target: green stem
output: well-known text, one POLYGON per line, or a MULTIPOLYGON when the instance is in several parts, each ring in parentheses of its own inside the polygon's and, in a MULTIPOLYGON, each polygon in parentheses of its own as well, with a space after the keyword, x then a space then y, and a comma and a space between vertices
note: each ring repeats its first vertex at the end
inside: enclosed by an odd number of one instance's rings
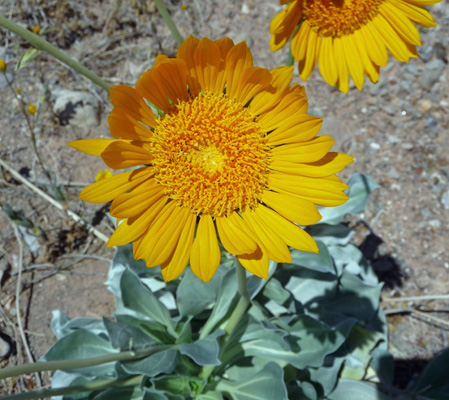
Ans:
MULTIPOLYGON (((236 257, 235 267, 236 267, 238 283, 238 289, 240 296, 239 301, 232 313, 224 329, 226 333, 224 340, 221 345, 221 349, 219 358, 220 360, 226 345, 227 341, 234 331, 238 325, 241 319, 245 314, 250 304, 250 296, 247 287, 246 271, 240 263, 236 257)), ((202 371, 200 375, 202 379, 207 380, 213 372, 216 366, 204 366, 202 371)))
POLYGON ((105 389, 110 387, 114 387, 137 386, 142 381, 142 375, 138 375, 127 379, 118 381, 112 380, 103 380, 76 386, 50 389, 44 389, 3 397, 3 400, 30 400, 58 396, 70 395, 74 394, 105 389))
POLYGON ((171 18, 168 12, 163 3, 163 0, 154 0, 155 3, 157 8, 172 34, 174 38, 178 45, 179 47, 183 42, 184 40, 180 34, 175 24, 171 18))
POLYGON ((289 51, 286 63, 287 66, 290 66, 294 64, 294 59, 291 49, 291 47, 289 47, 289 51))
POLYGON ((9 30, 15 33, 27 41, 37 49, 45 51, 79 73, 83 75, 102 88, 107 91, 109 91, 110 85, 103 80, 98 76, 76 61, 74 60, 41 37, 20 26, 8 19, 0 15, 0 25, 9 30))
POLYGON ((165 345, 137 351, 127 351, 96 357, 84 359, 64 360, 59 360, 20 365, 0 370, 0 379, 37 372, 61 370, 69 370, 94 366, 117 361, 122 361, 140 359, 165 350, 177 348, 179 346, 165 345))

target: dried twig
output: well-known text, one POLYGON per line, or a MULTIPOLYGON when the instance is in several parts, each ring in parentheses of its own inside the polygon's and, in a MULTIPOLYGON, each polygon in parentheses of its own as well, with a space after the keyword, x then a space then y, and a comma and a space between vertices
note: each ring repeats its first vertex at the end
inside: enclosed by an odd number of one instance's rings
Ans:
POLYGON ((108 241, 108 237, 91 225, 84 221, 83 221, 81 217, 72 211, 64 208, 61 204, 34 185, 11 167, 0 158, 0 166, 8 170, 14 178, 22 183, 32 190, 47 201, 60 210, 66 212, 74 221, 82 224, 88 231, 92 233, 98 238, 106 242, 108 241))
POLYGON ((448 312, 448 310, 439 310, 441 309, 433 310, 419 310, 412 308, 408 307, 404 307, 404 308, 393 309, 384 311, 385 315, 401 314, 408 313, 414 314, 424 318, 426 318, 436 322, 444 325, 449 326, 449 321, 447 321, 429 314, 427 313, 434 312, 448 312))
POLYGON ((415 301, 419 301, 440 300, 449 300, 449 295, 423 295, 425 296, 421 296, 399 297, 390 297, 388 298, 382 297, 382 301, 387 302, 400 302, 415 301))
MULTIPOLYGON (((30 350, 24 330, 22 323, 21 317, 20 306, 21 281, 22 274, 23 260, 23 244, 18 230, 16 225, 11 221, 11 224, 13 228, 19 248, 18 267, 18 275, 16 289, 16 294, 15 305, 16 309, 17 323, 21 339, 30 364, 35 362, 33 355, 30 350)), ((41 377, 39 373, 35 373, 36 381, 39 382, 40 386, 43 386, 43 382, 41 377)))

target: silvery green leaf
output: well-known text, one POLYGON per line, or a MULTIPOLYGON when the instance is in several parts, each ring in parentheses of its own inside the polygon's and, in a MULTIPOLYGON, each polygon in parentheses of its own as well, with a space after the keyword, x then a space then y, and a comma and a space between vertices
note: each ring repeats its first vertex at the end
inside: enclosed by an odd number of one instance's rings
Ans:
POLYGON ((327 297, 332 297, 335 293, 337 289, 338 281, 337 277, 335 275, 328 273, 323 273, 308 269, 301 268, 294 271, 294 274, 285 286, 286 289, 290 291, 297 301, 306 306, 310 302, 327 297))
POLYGON ((127 308, 138 313, 139 314, 162 324, 168 328, 173 329, 172 321, 168 310, 146 286, 142 284, 137 276, 132 272, 126 269, 121 276, 120 286, 123 304, 127 308))
POLYGON ((233 268, 228 270, 222 279, 219 286, 218 295, 216 299, 216 303, 209 318, 203 328, 203 330, 212 331, 212 327, 213 329, 229 311, 230 307, 236 296, 237 292, 237 283, 236 272, 235 268, 233 268))
POLYGON ((444 400, 449 399, 449 374, 448 370, 449 360, 449 349, 445 349, 435 356, 427 365, 411 389, 413 392, 431 399, 444 400))
POLYGON ((267 363, 262 370, 257 371, 253 368, 239 368, 240 379, 235 381, 220 380, 216 386, 216 390, 227 394, 234 400, 288 400, 287 395, 287 391, 283 379, 283 371, 281 367, 275 363, 267 363))
POLYGON ((366 330, 361 327, 356 325, 353 328, 345 343, 344 347, 348 354, 345 361, 345 365, 341 373, 341 377, 356 380, 360 380, 364 377, 372 357, 371 353, 380 341, 384 339, 384 336, 382 332, 373 332, 366 330))
POLYGON ((123 387, 111 388, 103 391, 91 400, 142 400, 144 393, 139 387, 135 386, 136 387, 123 387))
POLYGON ((290 363, 298 369, 303 369, 307 367, 320 367, 323 363, 326 356, 334 352, 343 344, 355 322, 355 319, 349 319, 330 329, 327 325, 308 316, 302 316, 288 328, 290 334, 296 338, 293 339, 299 348, 297 351, 298 358, 290 363))
POLYGON ((210 365, 220 365, 221 363, 218 357, 220 348, 219 343, 219 338, 226 333, 222 330, 217 330, 212 334, 208 336, 203 339, 198 340, 192 343, 185 343, 181 344, 180 353, 188 356, 194 360, 196 364, 201 366, 210 365))
POLYGON ((250 294, 251 299, 253 299, 263 288, 276 271, 278 264, 278 263, 271 260, 269 262, 268 279, 263 279, 256 276, 248 273, 247 282, 248 291, 250 294))
POLYGON ((192 378, 184 376, 178 375, 174 375, 170 376, 162 376, 151 379, 152 385, 153 383, 153 388, 160 392, 173 394, 177 394, 190 397, 193 393, 191 391, 190 382, 192 378))
POLYGON ((340 373, 341 367, 344 361, 344 357, 335 358, 333 355, 328 355, 325 359, 322 365, 316 368, 308 368, 306 373, 310 374, 310 380, 313 382, 318 384, 322 387, 324 395, 327 395, 334 390, 340 373))
POLYGON ((52 316, 51 326, 55 336, 59 339, 65 336, 74 331, 81 329, 89 331, 97 335, 102 333, 106 333, 106 329, 103 324, 102 320, 98 319, 88 318, 81 317, 70 320, 65 314, 58 310, 54 310, 56 311, 52 311, 53 317, 52 316))
POLYGON ((117 322, 110 321, 106 318, 103 318, 103 322, 107 330, 111 343, 113 347, 122 350, 126 350, 141 349, 153 345, 157 343, 154 339, 147 335, 141 330, 138 328, 117 322))
POLYGON ((177 289, 177 300, 179 311, 181 316, 194 315, 198 314, 215 303, 222 279, 227 270, 219 267, 213 278, 208 282, 204 282, 194 275, 190 268, 186 271, 177 289))
POLYGON ((196 400, 223 400, 223 397, 221 392, 215 391, 207 391, 209 392, 202 393, 196 396, 195 399, 196 400))
POLYGON ((142 399, 143 400, 169 400, 169 398, 163 393, 159 391, 152 389, 145 388, 145 393, 142 399))
POLYGON ((393 385, 394 369, 394 359, 392 355, 389 351, 382 349, 378 346, 371 352, 372 358, 370 365, 375 370, 377 375, 382 383, 389 385, 393 385))
POLYGON ((35 48, 30 48, 22 54, 18 61, 16 66, 16 70, 20 70, 20 69, 24 68, 30 64, 36 59, 40 56, 41 51, 35 48))
POLYGON ((343 246, 348 244, 355 232, 345 225, 341 224, 336 225, 332 225, 321 223, 310 226, 306 231, 316 240, 323 242, 326 246, 337 245, 343 246))
POLYGON ((344 379, 340 379, 336 388, 328 397, 329 400, 392 400, 381 392, 374 386, 360 381, 344 379))
POLYGON ((166 373, 167 374, 172 373, 176 365, 178 357, 178 352, 175 350, 165 350, 152 355, 141 360, 121 362, 121 365, 126 372, 133 374, 141 374, 152 377, 162 373, 166 373))
MULTIPOLYGON (((58 340, 43 357, 43 361, 68 360, 83 359, 102 356, 109 354, 116 353, 116 349, 113 349, 109 341, 91 332, 84 330, 76 330, 58 340)), ((85 376, 99 376, 113 373, 114 369, 113 363, 77 369, 76 368, 75 372, 85 376)))
POLYGON ((139 318, 132 316, 124 314, 114 314, 113 315, 117 322, 126 325, 134 327, 139 329, 147 335, 155 340, 160 343, 170 344, 173 343, 173 338, 167 334, 165 326, 157 322, 139 318))
POLYGON ((336 207, 331 207, 319 208, 320 213, 322 216, 320 223, 333 224, 337 224, 341 222, 347 214, 357 214, 361 212, 365 209, 368 197, 370 193, 379 187, 370 177, 357 173, 349 178, 347 182, 349 188, 346 192, 350 199, 345 203, 336 207))
POLYGON ((288 391, 289 399, 314 400, 318 399, 316 390, 312 384, 308 382, 302 382, 297 381, 287 387, 288 391))
POLYGON ((335 274, 335 269, 330 255, 326 245, 322 242, 320 240, 316 240, 319 249, 319 253, 315 253, 297 250, 298 249, 291 249, 292 259, 292 264, 302 267, 325 273, 330 273, 335 274))

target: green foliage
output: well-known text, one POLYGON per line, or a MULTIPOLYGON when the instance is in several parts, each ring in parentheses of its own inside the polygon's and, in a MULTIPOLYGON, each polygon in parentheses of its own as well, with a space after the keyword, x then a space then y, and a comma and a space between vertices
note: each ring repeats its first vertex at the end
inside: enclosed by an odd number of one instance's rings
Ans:
MULTIPOLYGON (((239 298, 235 268, 230 265, 229 256, 223 255, 224 263, 209 283, 202 282, 189 270, 179 279, 169 283, 163 281, 157 268, 148 269, 143 262, 133 260, 131 246, 120 247, 109 271, 108 286, 116 297, 117 309, 113 320, 82 318, 70 320, 60 312, 55 311, 52 326, 59 339, 44 358, 48 360, 84 358, 132 351, 135 357, 121 358, 112 363, 58 372, 53 379, 53 386, 75 386, 107 378, 104 388, 90 390, 90 394, 63 396, 63 400, 88 399, 124 399, 165 400, 185 399, 206 400, 269 400, 298 399, 314 400, 389 399, 375 385, 362 382, 368 374, 387 388, 392 384, 393 360, 388 352, 386 320, 379 306, 381 285, 358 248, 350 243, 352 232, 344 225, 335 223, 349 210, 359 210, 366 202, 366 198, 375 185, 370 179, 359 175, 352 178, 351 196, 356 196, 350 208, 336 208, 335 215, 329 214, 326 218, 334 224, 317 224, 309 229, 317 240, 321 253, 315 254, 292 250, 292 264, 270 264, 270 278, 266 281, 253 276, 248 278, 248 289, 252 299, 252 305, 229 335, 223 330, 239 298), (136 379, 141 385, 126 386, 130 379, 136 379)), ((412 389, 416 393, 443 398, 448 389, 445 371, 449 353, 443 353, 428 368, 412 389)))

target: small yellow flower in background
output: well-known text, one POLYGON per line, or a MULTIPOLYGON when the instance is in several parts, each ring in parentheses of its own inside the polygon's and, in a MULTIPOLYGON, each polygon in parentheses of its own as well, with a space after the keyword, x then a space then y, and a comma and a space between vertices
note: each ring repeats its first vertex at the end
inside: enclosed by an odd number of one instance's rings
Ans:
POLYGON ((7 63, 2 59, 0 59, 0 71, 5 71, 7 67, 7 63))
POLYGON ((183 3, 184 4, 181 4, 182 11, 183 10, 187 10, 188 6, 187 5, 183 3))
POLYGON ((35 114, 37 111, 37 109, 35 105, 34 104, 30 104, 28 107, 27 111, 31 114, 35 114))
POLYGON ((358 89, 362 91, 365 75, 375 84, 378 80, 380 67, 386 66, 388 59, 388 50, 397 61, 408 62, 411 57, 417 57, 416 45, 421 45, 419 32, 412 22, 425 27, 437 26, 432 17, 423 7, 437 3, 442 0, 296 0, 290 1, 280 0, 280 4, 289 4, 272 20, 270 30, 272 34, 270 50, 275 51, 283 47, 291 37, 291 52, 298 65, 300 76, 306 81, 318 62, 321 75, 330 86, 337 85, 338 89, 345 93, 349 90, 348 73, 358 89))
POLYGON ((190 261, 191 270, 203 281, 210 281, 220 263, 219 239, 227 251, 236 255, 243 266, 253 274, 266 279, 270 259, 279 262, 292 262, 289 246, 311 252, 318 252, 318 247, 312 237, 297 225, 311 225, 322 219, 315 205, 336 206, 346 202, 347 196, 342 192, 348 187, 334 175, 353 160, 350 156, 329 151, 334 142, 330 136, 317 136, 322 122, 321 118, 307 115, 307 100, 303 86, 291 83, 293 67, 281 67, 271 70, 254 67, 251 52, 244 42, 235 45, 229 38, 212 41, 206 38, 199 40, 191 36, 179 47, 176 58, 170 59, 163 55, 157 57, 154 66, 140 77, 135 88, 123 85, 111 88, 111 100, 114 106, 109 118, 110 132, 116 139, 87 139, 68 143, 73 147, 88 154, 101 156, 109 168, 120 170, 142 166, 90 185, 81 192, 80 199, 96 203, 112 201, 110 212, 120 223, 108 242, 108 246, 118 246, 133 242, 134 258, 145 260, 148 267, 160 265, 164 279, 168 281, 180 275, 190 261), (153 113, 148 103, 163 111, 163 115, 153 113))
POLYGON ((98 182, 108 178, 112 177, 113 175, 112 171, 108 170, 102 170, 97 173, 95 178, 96 182, 98 182))
POLYGON ((20 97, 21 93, 22 93, 20 88, 18 88, 17 87, 16 92, 20 97))
POLYGON ((39 34, 41 30, 41 26, 37 25, 35 26, 33 26, 32 31, 32 32, 38 35, 39 34))

